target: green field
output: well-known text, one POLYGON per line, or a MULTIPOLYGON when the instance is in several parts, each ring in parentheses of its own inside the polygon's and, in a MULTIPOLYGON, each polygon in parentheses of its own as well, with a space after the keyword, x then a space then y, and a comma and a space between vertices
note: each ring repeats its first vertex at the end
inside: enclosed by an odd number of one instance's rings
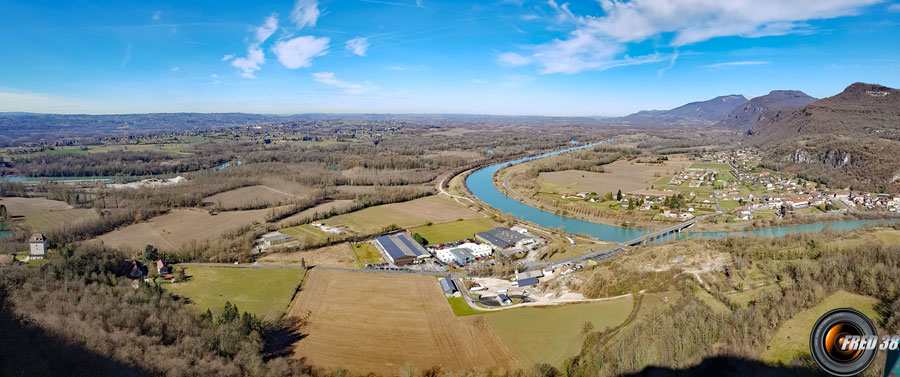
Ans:
POLYGON ((452 309, 455 316, 459 317, 464 316, 483 314, 490 313, 495 313, 497 312, 485 311, 478 311, 474 309, 468 305, 463 297, 456 297, 452 298, 448 298, 448 302, 452 309))
POLYGON ((217 315, 221 310, 227 300, 236 305, 241 312, 249 312, 266 319, 279 319, 287 308, 306 270, 298 269, 269 269, 210 267, 186 267, 185 272, 188 277, 186 282, 163 285, 164 289, 174 294, 188 298, 198 313, 203 313, 208 309, 217 315))
POLYGON ((881 320, 875 309, 878 300, 871 297, 858 295, 842 291, 838 291, 813 308, 801 312, 789 320, 779 325, 779 329, 769 343, 770 348, 761 354, 761 359, 766 362, 786 365, 794 358, 809 354, 809 339, 812 328, 816 321, 824 314, 830 310, 837 308, 852 308, 858 310, 867 316, 875 323, 880 323, 881 320))
POLYGON ((696 162, 691 164, 689 168, 698 169, 715 169, 721 171, 731 171, 731 167, 727 164, 723 163, 708 163, 696 162))
POLYGON ((730 200, 722 200, 720 201, 719 202, 719 206, 725 211, 729 211, 734 209, 741 205, 738 201, 730 200))
POLYGON ((498 226, 491 219, 485 218, 477 218, 473 219, 453 221, 445 223, 422 226, 410 229, 410 233, 418 233, 427 240, 429 244, 434 244, 446 242, 450 242, 473 237, 475 233, 489 230, 498 226))
POLYGON ((716 174, 716 178, 719 180, 722 180, 730 182, 734 182, 737 178, 729 171, 721 171, 716 174))
POLYGON ((585 322, 591 322, 596 330, 616 327, 626 320, 633 308, 633 299, 629 297, 607 301, 566 305, 542 308, 522 308, 499 311, 485 317, 513 354, 525 365, 533 365, 537 363, 548 363, 552 365, 561 365, 565 359, 577 355, 581 349, 583 340, 582 329, 585 322))
POLYGON ((353 244, 352 249, 360 268, 365 268, 365 264, 376 264, 385 263, 385 260, 374 245, 370 243, 360 243, 358 244, 353 244))
POLYGON ((309 224, 304 224, 297 226, 281 229, 280 232, 290 235, 302 243, 308 240, 313 243, 324 242, 330 234, 324 232, 309 224))

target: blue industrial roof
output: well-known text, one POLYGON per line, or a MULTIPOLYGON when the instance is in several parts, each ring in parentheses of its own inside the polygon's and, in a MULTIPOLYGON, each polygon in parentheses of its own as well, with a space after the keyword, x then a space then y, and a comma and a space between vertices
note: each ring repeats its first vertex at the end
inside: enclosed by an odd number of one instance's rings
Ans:
POLYGON ((382 246, 392 259, 396 259, 404 257, 405 255, 402 251, 393 241, 389 236, 381 236, 374 239, 382 246))
POLYGON ((456 291, 456 287, 454 283, 451 279, 445 277, 440 279, 439 280, 441 285, 444 292, 451 292, 456 291))
POLYGON ((406 234, 401 234, 396 237, 410 249, 416 256, 420 256, 425 254, 426 252, 422 246, 413 240, 409 238, 406 234))
POLYGON ((538 284, 539 282, 538 278, 532 278, 527 278, 518 280, 517 282, 519 287, 524 287, 538 284))

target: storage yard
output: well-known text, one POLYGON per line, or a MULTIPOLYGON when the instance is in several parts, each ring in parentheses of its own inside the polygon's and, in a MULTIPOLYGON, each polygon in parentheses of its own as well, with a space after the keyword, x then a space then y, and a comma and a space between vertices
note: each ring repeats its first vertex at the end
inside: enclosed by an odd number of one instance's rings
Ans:
POLYGON ((320 270, 313 269, 309 274, 301 291, 297 296, 289 315, 295 318, 307 317, 307 324, 300 329, 304 337, 295 344, 294 356, 317 366, 348 369, 352 372, 363 374, 372 372, 384 375, 405 375, 408 366, 416 372, 438 365, 453 371, 492 369, 508 370, 518 365, 506 347, 483 316, 455 317, 437 279, 428 276, 385 274, 320 270))

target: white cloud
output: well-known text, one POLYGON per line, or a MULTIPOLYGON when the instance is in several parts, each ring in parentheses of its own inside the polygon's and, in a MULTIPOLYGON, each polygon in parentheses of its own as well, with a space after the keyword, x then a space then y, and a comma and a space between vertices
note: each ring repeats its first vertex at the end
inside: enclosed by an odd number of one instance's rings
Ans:
POLYGON ((320 14, 320 10, 318 8, 318 0, 297 0, 291 14, 291 18, 299 29, 307 26, 314 27, 320 14))
POLYGON ((170 69, 171 72, 176 72, 180 70, 180 67, 179 66, 175 66, 170 69))
POLYGON ((284 66, 291 69, 295 69, 310 66, 312 59, 326 54, 330 39, 326 37, 301 36, 289 40, 276 42, 272 50, 284 66))
POLYGON ((814 31, 805 21, 817 19, 826 19, 855 14, 864 7, 884 0, 741 0, 722 1, 704 0, 598 0, 603 11, 603 16, 577 16, 569 10, 568 3, 558 4, 553 0, 548 0, 546 4, 557 12, 559 21, 573 21, 574 29, 565 38, 523 48, 532 51, 530 55, 507 55, 498 61, 506 66, 513 62, 523 63, 529 58, 532 63, 542 66, 542 73, 573 73, 589 69, 606 69, 617 66, 669 60, 658 54, 636 57, 622 56, 627 50, 627 45, 658 37, 668 38, 668 44, 674 48, 725 36, 737 36, 749 38, 800 33, 809 33, 814 31))
POLYGON ((256 28, 255 29, 255 35, 257 43, 262 43, 268 39, 277 30, 278 24, 278 17, 277 13, 274 13, 265 19, 264 24, 256 28))
POLYGON ((346 49, 350 50, 354 54, 360 56, 365 56, 369 45, 367 38, 361 37, 356 37, 346 42, 346 49))
POLYGON ((161 18, 162 12, 160 11, 155 11, 151 17, 153 21, 159 21, 161 18))
POLYGON ((254 29, 254 41, 247 47, 247 57, 234 58, 234 55, 225 55, 221 61, 227 61, 233 58, 231 65, 240 70, 242 78, 256 79, 255 72, 261 69, 261 65, 265 63, 265 58, 264 53, 260 45, 273 35, 278 26, 278 15, 275 12, 265 19, 264 24, 254 29))
POLYGON ((530 21, 538 18, 538 16, 534 14, 525 14, 527 15, 522 15, 520 18, 525 21, 530 21))
POLYGON ((475 78, 471 80, 471 81, 476 84, 481 85, 487 84, 487 82, 486 81, 475 78))
POLYGON ((343 81, 336 78, 333 72, 318 72, 313 74, 313 77, 315 81, 323 84, 341 88, 348 94, 359 95, 374 88, 367 81, 366 86, 343 81))
POLYGON ((410 67, 405 65, 399 64, 401 65, 392 65, 388 67, 390 70, 397 71, 406 71, 410 70, 410 67))
POLYGON ((900 3, 896 3, 889 5, 887 8, 888 11, 896 13, 900 13, 900 3))
POLYGON ((520 66, 528 64, 532 62, 532 59, 513 52, 507 52, 499 55, 497 59, 501 65, 512 66, 520 66))
POLYGON ((698 67, 699 68, 711 69, 718 68, 723 68, 739 66, 744 66, 763 65, 772 64, 768 61, 737 61, 735 62, 729 62, 706 65, 698 67))
POLYGON ((419 7, 423 7, 423 0, 416 0, 416 5, 419 7))

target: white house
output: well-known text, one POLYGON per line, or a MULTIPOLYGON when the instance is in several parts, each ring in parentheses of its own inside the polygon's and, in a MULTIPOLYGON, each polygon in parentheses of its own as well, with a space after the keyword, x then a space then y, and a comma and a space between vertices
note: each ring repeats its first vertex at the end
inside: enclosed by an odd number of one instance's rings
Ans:
POLYGON ((30 248, 29 259, 45 259, 46 255, 46 240, 41 233, 36 233, 31 236, 30 241, 30 248))

